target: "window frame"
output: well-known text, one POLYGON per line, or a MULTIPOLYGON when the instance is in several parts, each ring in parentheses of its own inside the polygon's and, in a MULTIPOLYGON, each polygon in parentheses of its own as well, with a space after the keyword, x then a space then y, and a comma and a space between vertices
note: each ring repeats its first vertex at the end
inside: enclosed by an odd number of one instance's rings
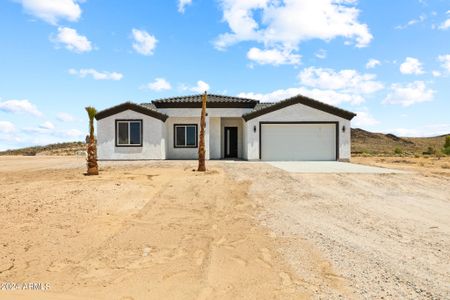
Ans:
POLYGON ((173 127, 173 144, 174 148, 191 148, 193 149, 198 148, 198 124, 174 124, 173 127), (194 127, 195 129, 195 145, 187 145, 187 127, 194 127), (177 145, 177 127, 184 127, 185 129, 185 144, 183 145, 177 145))
POLYGON ((141 119, 116 119, 115 122, 115 146, 118 147, 142 147, 143 145, 143 120, 141 119), (140 144, 119 144, 119 132, 118 127, 120 123, 128 123, 128 139, 130 142, 130 132, 131 128, 130 123, 131 123, 135 122, 140 123, 140 144))

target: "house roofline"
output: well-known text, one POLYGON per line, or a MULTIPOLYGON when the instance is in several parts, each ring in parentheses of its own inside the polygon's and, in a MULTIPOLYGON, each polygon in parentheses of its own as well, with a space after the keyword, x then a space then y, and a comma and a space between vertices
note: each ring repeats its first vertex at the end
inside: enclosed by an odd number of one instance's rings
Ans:
POLYGON ((130 102, 126 102, 121 104, 120 104, 101 111, 97 113, 95 117, 97 121, 116 114, 122 112, 126 110, 132 110, 143 114, 160 120, 163 122, 167 121, 168 115, 159 112, 143 106, 135 103, 130 102))
POLYGON ((310 98, 302 95, 298 95, 293 97, 277 102, 271 105, 252 112, 247 113, 242 116, 246 122, 250 120, 258 117, 281 109, 295 104, 302 104, 322 111, 350 120, 357 115, 352 112, 333 106, 324 103, 310 98))

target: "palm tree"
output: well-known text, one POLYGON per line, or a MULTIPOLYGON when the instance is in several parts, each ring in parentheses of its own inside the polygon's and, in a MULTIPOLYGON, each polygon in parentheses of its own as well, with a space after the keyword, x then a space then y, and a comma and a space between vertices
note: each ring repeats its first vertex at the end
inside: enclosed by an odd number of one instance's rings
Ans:
POLYGON ((205 158, 205 138, 206 116, 206 108, 207 94, 206 91, 202 97, 202 108, 201 112, 200 131, 200 137, 198 155, 198 170, 196 171, 202 171, 202 172, 206 171, 205 158))
POLYGON ((97 154, 96 143, 94 133, 94 119, 97 112, 95 108, 90 106, 85 108, 88 114, 89 118, 89 127, 90 131, 89 140, 87 148, 87 171, 86 175, 97 175, 99 174, 97 161, 97 154))

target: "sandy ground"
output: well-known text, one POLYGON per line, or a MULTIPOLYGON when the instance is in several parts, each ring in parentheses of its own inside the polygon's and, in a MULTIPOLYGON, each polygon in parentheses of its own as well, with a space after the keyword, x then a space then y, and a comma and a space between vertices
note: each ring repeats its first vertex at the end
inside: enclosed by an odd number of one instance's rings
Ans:
POLYGON ((262 163, 209 162, 209 172, 204 174, 193 172, 195 162, 166 162, 102 163, 100 177, 83 177, 83 160, 75 157, 1 157, 0 162, 0 285, 0 299, 249 299, 410 298, 450 298, 450 177, 422 173, 402 174, 291 174, 262 163), (49 283, 47 291, 5 291, 5 283, 30 283, 49 283))

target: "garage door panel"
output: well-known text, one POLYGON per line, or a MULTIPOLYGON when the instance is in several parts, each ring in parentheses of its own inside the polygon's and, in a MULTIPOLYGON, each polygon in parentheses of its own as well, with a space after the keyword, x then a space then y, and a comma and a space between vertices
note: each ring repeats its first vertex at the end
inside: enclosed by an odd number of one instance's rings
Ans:
POLYGON ((286 160, 336 160, 336 123, 329 124, 322 123, 318 124, 261 124, 261 159, 275 161, 286 160))

